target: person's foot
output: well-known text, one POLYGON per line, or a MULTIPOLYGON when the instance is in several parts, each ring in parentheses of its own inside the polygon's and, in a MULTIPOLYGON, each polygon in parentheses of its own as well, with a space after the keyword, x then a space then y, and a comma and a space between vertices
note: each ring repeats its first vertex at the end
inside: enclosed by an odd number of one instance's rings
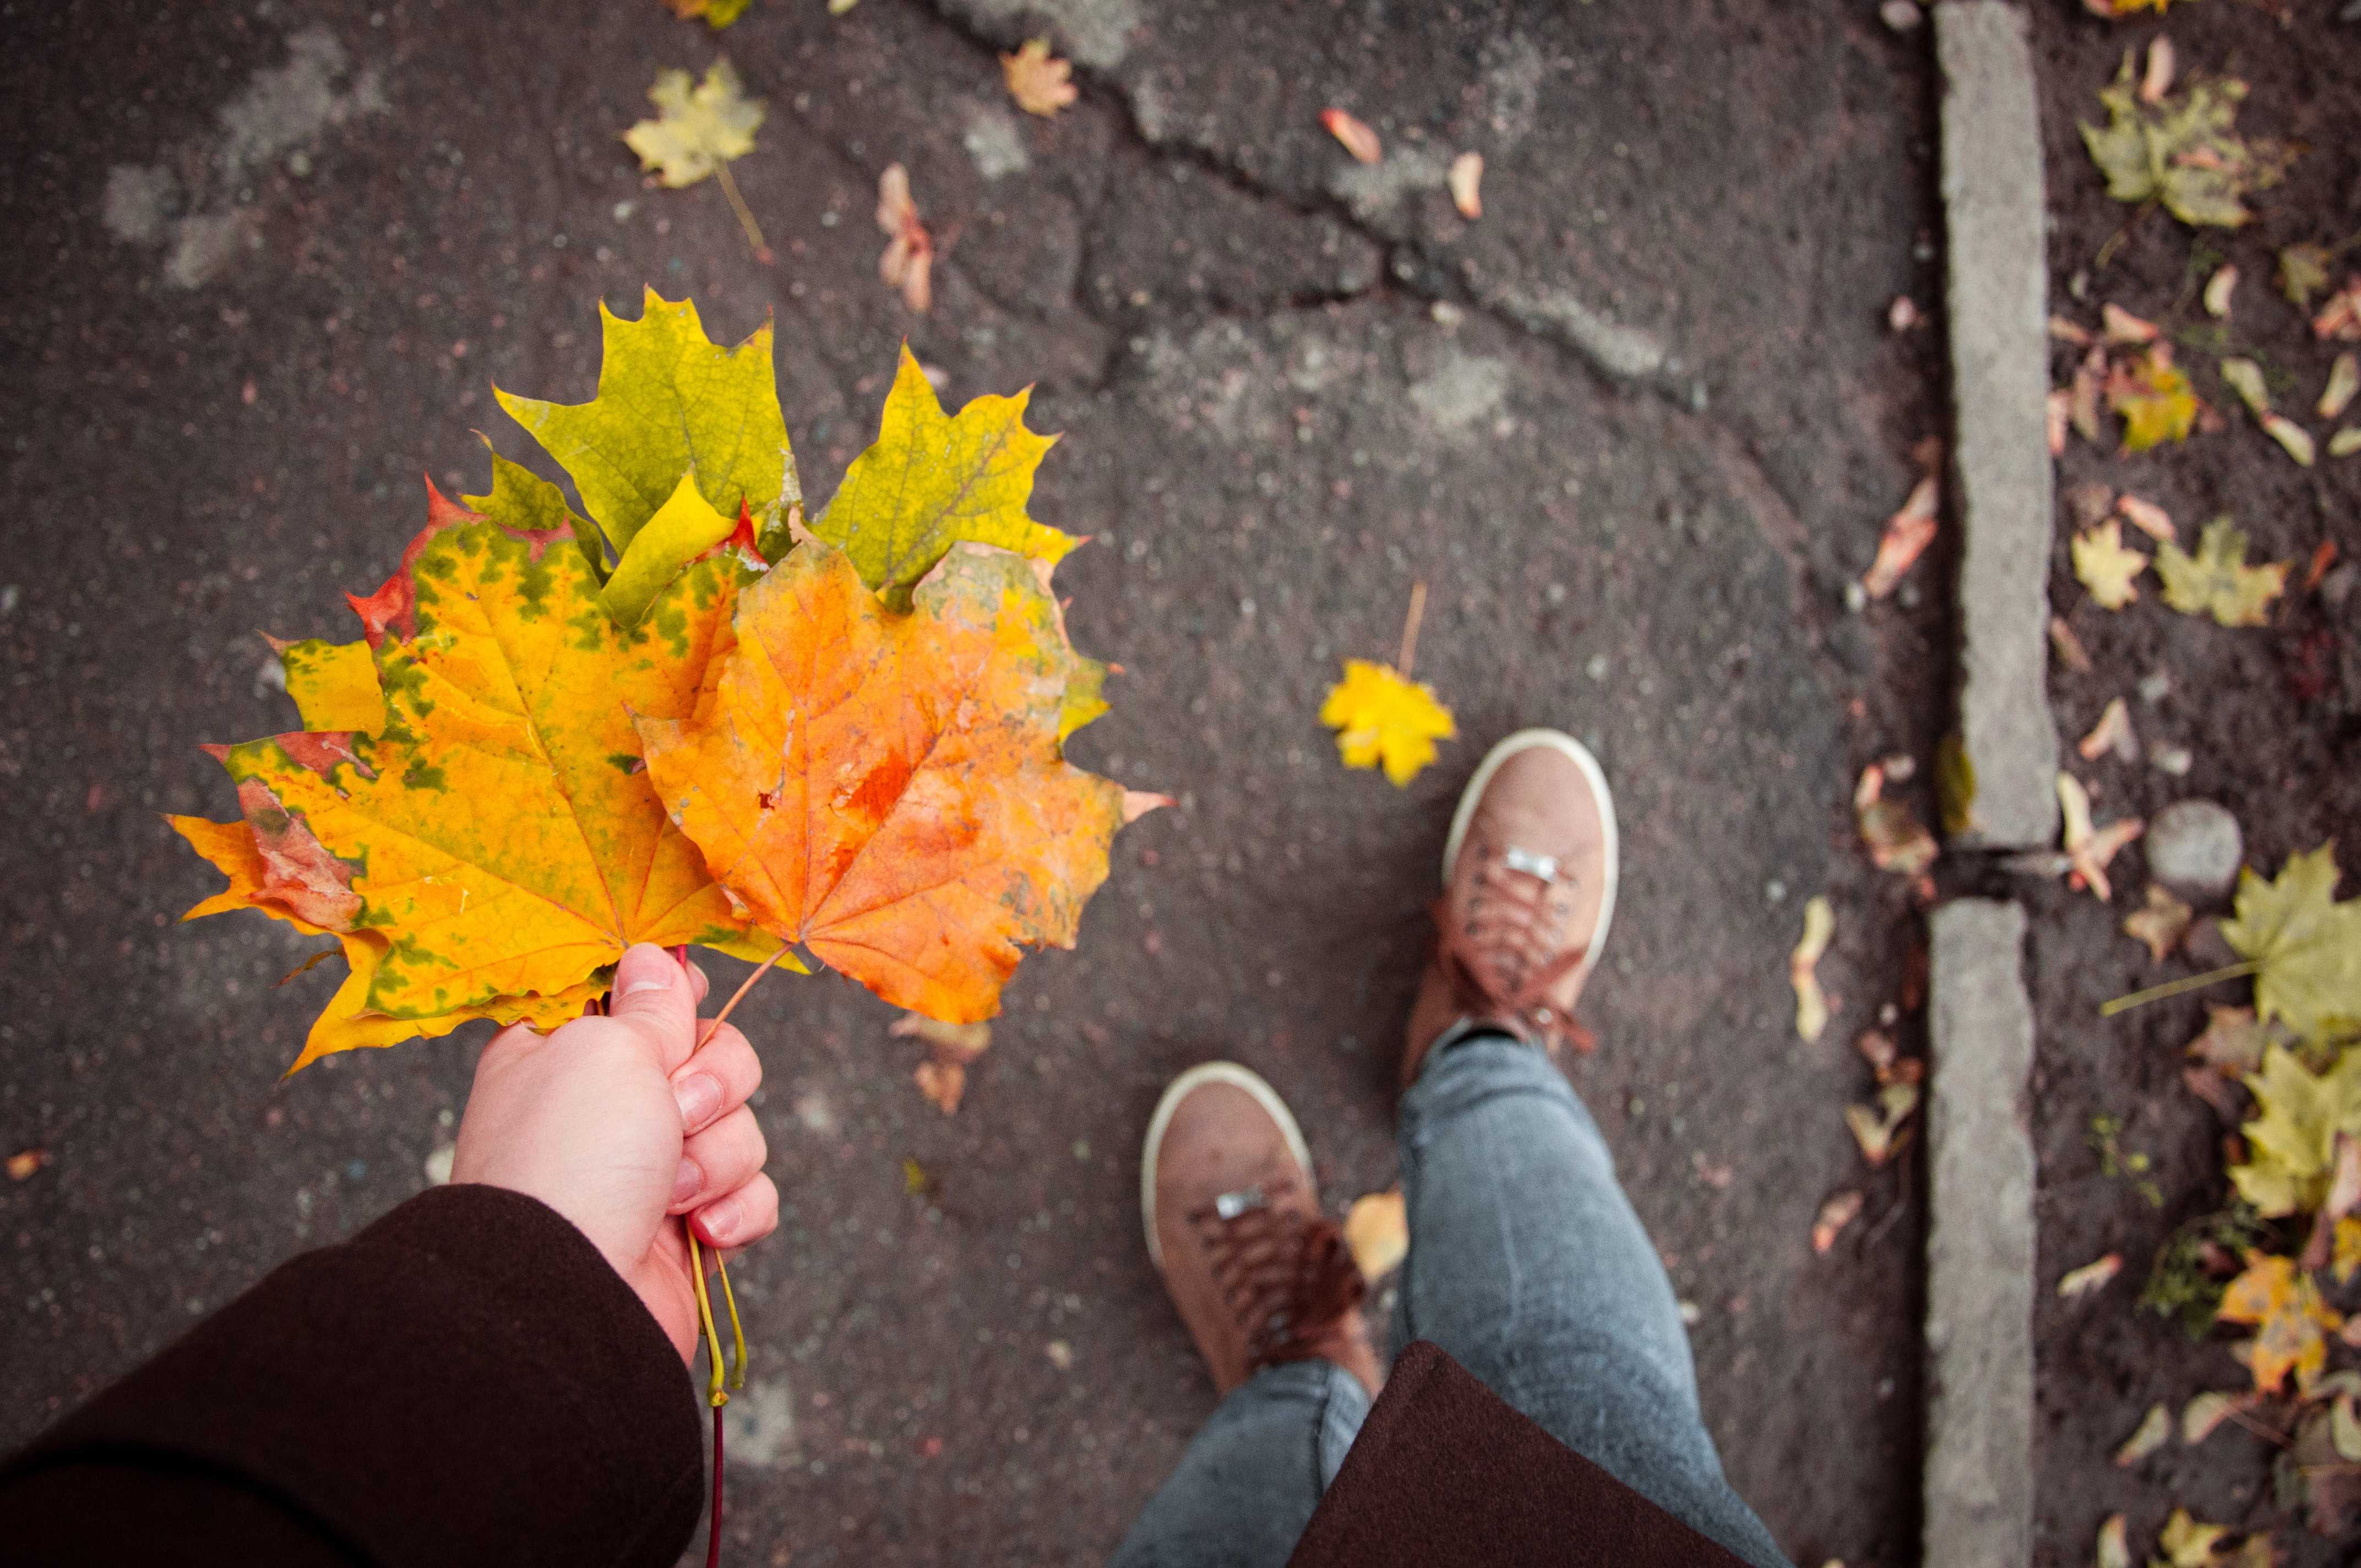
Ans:
POLYGON ((1443 865, 1444 894, 1433 909, 1440 935, 1409 1019, 1400 1081, 1406 1087, 1416 1080, 1430 1048, 1445 1031, 1464 1021, 1481 1023, 1556 1053, 1565 1042, 1588 1050, 1590 1037, 1572 1018, 1574 1005, 1609 930, 1617 888, 1617 832, 1611 796, 1597 761, 1575 739, 1554 730, 1533 728, 1512 734, 1490 750, 1464 792, 1451 827, 1443 865))
POLYGON ((1382 1377, 1360 1306, 1366 1286, 1337 1226, 1322 1215, 1307 1148, 1291 1113, 1264 1079, 1235 1064, 1216 1061, 1187 1070, 1169 1088, 1153 1114, 1143 1150, 1142 1205, 1148 1248, 1222 1394, 1226 1395, 1264 1366, 1314 1358, 1328 1359, 1351 1372, 1374 1396, 1382 1377))

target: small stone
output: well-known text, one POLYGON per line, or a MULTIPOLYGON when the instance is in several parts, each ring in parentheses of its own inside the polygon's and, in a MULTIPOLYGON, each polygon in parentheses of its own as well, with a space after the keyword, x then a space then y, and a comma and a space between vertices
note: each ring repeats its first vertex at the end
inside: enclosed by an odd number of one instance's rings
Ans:
POLYGON ((429 1153, 423 1163, 423 1173, 429 1184, 434 1186, 445 1185, 450 1181, 456 1153, 455 1146, 446 1144, 438 1146, 429 1153))
POLYGON ((2228 892, 2236 877, 2243 859, 2242 835, 2236 818, 2224 807, 2208 800, 2187 800, 2168 806, 2151 821, 2143 843, 2149 870, 2154 879, 2183 891, 2215 898, 2228 892))
POLYGON ((1879 15, 1881 19, 1889 29, 1898 33, 1907 33, 1918 27, 1923 23, 1923 14, 1919 5, 1913 0, 1887 0, 1880 6, 1879 15))
POLYGON ((2163 671, 2157 671, 2142 677, 2136 684, 2136 689, 2143 701, 2151 705, 2159 703, 2171 694, 2172 685, 2169 675, 2163 671))
POLYGON ((1586 663, 1586 674, 1591 681, 1603 683, 1607 678, 1609 669, 1609 658, 1603 653, 1593 655, 1586 663))
POLYGON ((2342 609, 2353 596, 2356 587, 2361 587, 2361 574, 2353 564, 2348 563, 2331 571, 2321 581, 2319 592, 2323 601, 2332 609, 2342 609))
POLYGON ((1850 580, 1844 585, 1843 597, 1845 608, 1849 613, 1859 614, 1864 610, 1868 602, 1868 594, 1865 587, 1859 580, 1850 580))
POLYGON ((2151 757, 2151 763, 2158 771, 2173 777, 2185 777, 2193 767, 2193 754, 2188 748, 2169 745, 2158 748, 2151 757))

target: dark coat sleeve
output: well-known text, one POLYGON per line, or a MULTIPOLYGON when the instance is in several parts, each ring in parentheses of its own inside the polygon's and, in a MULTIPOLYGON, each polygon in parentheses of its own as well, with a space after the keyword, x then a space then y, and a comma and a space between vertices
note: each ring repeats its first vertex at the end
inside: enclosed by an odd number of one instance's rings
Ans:
POLYGON ((1523 1564, 1598 1564, 1625 1568, 1745 1568, 1741 1559, 1678 1520, 1565 1446, 1500 1398, 1434 1344, 1418 1340, 1404 1350, 1290 1560, 1290 1568, 1423 1568, 1441 1563, 1478 1562, 1502 1568, 1523 1564))
POLYGON ((488 1186, 439 1188, 410 1201, 349 1241, 297 1257, 0 1466, 0 1563, 100 1568, 161 1563, 256 1568, 672 1565, 689 1541, 703 1502, 702 1415, 679 1357, 643 1304, 579 1232, 539 1201, 488 1186))

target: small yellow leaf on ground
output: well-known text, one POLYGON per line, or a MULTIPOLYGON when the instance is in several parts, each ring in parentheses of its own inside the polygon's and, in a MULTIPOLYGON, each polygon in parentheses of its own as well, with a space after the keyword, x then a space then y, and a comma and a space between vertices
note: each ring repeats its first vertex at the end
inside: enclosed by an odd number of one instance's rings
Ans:
POLYGON ((2323 1073, 2313 1074, 2293 1052, 2276 1043, 2265 1046, 2259 1069, 2244 1079, 2257 1113, 2241 1129, 2248 1157, 2227 1171, 2240 1197, 2266 1219, 2316 1212, 2326 1200, 2336 1163, 2338 1136, 2361 1135, 2361 1052, 2347 1052, 2323 1073))
POLYGON ((1005 84, 1013 99, 1026 113, 1050 118, 1077 100, 1079 91, 1071 82, 1071 62, 1053 56, 1047 38, 1027 39, 1016 52, 1000 55, 1005 84))
POLYGON ((2316 461, 2316 445, 2311 433, 2285 416, 2268 412, 2260 417, 2261 427, 2301 466, 2311 468, 2316 461))
POLYGON ((30 1147, 8 1157, 5 1162, 5 1169, 11 1180, 19 1182, 28 1179, 47 1165, 50 1157, 47 1150, 39 1147, 30 1147))
POLYGON ((2233 264, 2225 264, 2217 269, 2209 280, 2202 293, 2202 304, 2208 314, 2217 319, 2225 319, 2230 313, 2233 294, 2239 278, 2238 269, 2233 264))
POLYGON ((2069 1271, 2059 1281, 2056 1293, 2061 1299, 2073 1300, 2101 1289, 2119 1273, 2124 1264, 2120 1255, 2110 1253, 2088 1264, 2069 1271))
MULTIPOLYGON (((2200 80, 2182 94, 2145 94, 2135 82, 2132 57, 2127 53, 2114 82, 2098 94, 2110 117, 2104 128, 2085 123, 2079 127, 2089 154, 2107 179, 2109 196, 2125 203, 2158 202, 2187 225, 2236 227, 2252 220, 2243 197, 2277 182, 2292 159, 2292 150, 2277 143, 2242 138, 2234 130, 2238 105, 2246 94, 2246 83, 2231 78, 2200 80)), ((2117 16, 2142 0, 2110 0, 2117 16)))
POLYGON ((2130 719, 2127 705, 2120 696, 2107 703, 2096 725, 2078 742, 2077 751, 2085 761, 2096 761, 2101 755, 2113 753, 2118 760, 2129 762, 2138 761, 2139 745, 2130 719))
POLYGON ((2149 565, 2149 556, 2123 545, 2120 523, 2111 520, 2101 526, 2076 535, 2071 542, 2070 554, 2076 576, 2101 608, 2118 611, 2139 598, 2134 580, 2149 565))
MULTIPOLYGON (((2361 1026, 2361 897, 2338 903, 2334 896, 2339 877, 2333 841, 2310 853, 2290 854, 2279 877, 2267 883, 2251 870, 2242 871, 2233 919, 2223 924, 2222 936, 2241 957, 2261 965, 2256 986, 2257 1009, 2262 1020, 2283 1019, 2301 1035, 2312 1038, 2328 1038, 2361 1026)), ((2361 1065, 2361 1050, 2345 1058, 2361 1065)))
POLYGON ((2321 419, 2333 421, 2340 417, 2357 393, 2361 393, 2361 356, 2348 351, 2338 355, 2333 363, 2323 391, 2315 408, 2321 419))
POLYGON ((1887 1084, 1881 1091, 1877 1105, 1850 1104, 1845 1108, 1845 1120, 1871 1168, 1881 1168, 1906 1142, 1904 1124, 1917 1107, 1920 1091, 1916 1084, 1899 1081, 1887 1084))
POLYGON ((1388 1190, 1361 1196, 1352 1203, 1343 1227, 1345 1242, 1364 1278, 1373 1284, 1400 1266, 1407 1253, 1409 1243, 1404 1193, 1399 1186, 1388 1190))
POLYGON ((2172 363, 2169 345, 2158 342, 2136 359, 2114 367, 2104 385, 2109 407, 2126 421, 2122 450, 2126 454, 2147 450, 2162 443, 2184 441, 2196 422, 2199 405, 2188 377, 2172 363))
POLYGON ((1455 718, 1426 684, 1407 680, 1390 666, 1357 659, 1346 659, 1343 677, 1328 693, 1319 716, 1321 722, 1338 730, 1337 744, 1343 764, 1357 769, 1382 765, 1388 779, 1398 787, 1405 786, 1435 755, 1435 741, 1455 737, 1455 718))
POLYGON ((2208 1391, 2194 1396, 2184 1409, 2180 1424, 2181 1441, 2186 1446, 2200 1443, 2242 1407, 2247 1397, 2208 1391))
POLYGON ((2330 288, 2333 255, 2326 246, 2310 241, 2289 246, 2278 253, 2277 282, 2283 295, 2299 309, 2308 309, 2312 296, 2330 288))
MULTIPOLYGON (((2094 1554, 2094 1568, 2133 1568, 2127 1536, 2127 1526, 2125 1515, 2119 1513, 2111 1516, 2103 1521, 2098 1533, 2094 1554)), ((2092 9, 2097 10, 2109 4, 2109 0, 2085 0, 2092 9)), ((2113 14, 2102 9, 2101 15, 2113 14)))
POLYGON ((1865 1196, 1858 1190, 1847 1190, 1833 1195, 1823 1203, 1817 1215, 1812 1232, 1812 1245, 1816 1254, 1825 1255, 1830 1251, 1844 1230, 1857 1219, 1864 1205, 1865 1196))
POLYGON ((2218 368, 2222 378, 2239 397, 2241 400, 2258 420, 2270 412, 2271 400, 2261 367, 2253 359, 2235 356, 2221 359, 2218 368))
POLYGON ((1826 952, 1834 936, 1835 923, 1832 906, 1825 896, 1815 895, 1805 906, 1804 930, 1790 959, 1791 983, 1797 998, 1795 1027, 1800 1037, 1808 1042, 1817 1040, 1829 1022, 1830 1009, 1816 974, 1816 965, 1826 952))
POLYGON ((2153 961, 2160 962, 2182 941, 2194 916, 2191 907, 2158 883, 2147 887, 2145 906, 2125 918, 2124 930, 2147 946, 2153 961))
POLYGON ((2224 516, 2207 524, 2201 536, 2197 553, 2192 556, 2170 543, 2160 543, 2155 563, 2167 605, 2185 614, 2211 617, 2226 627, 2267 625, 2268 606, 2282 591, 2290 563, 2246 565, 2246 536, 2224 516))
POLYGON ((1471 221, 1480 218, 1482 212, 1480 185, 1486 163, 1481 154, 1468 150, 1460 154, 1455 159, 1448 172, 1447 182, 1455 207, 1462 216, 1471 221))
POLYGON ((2361 452, 2361 425, 2339 429, 2331 438, 2328 444, 2328 454, 2333 458, 2344 458, 2361 452))
POLYGON ((2172 1420, 2167 1407, 2160 1402, 2151 1407, 2136 1431, 2115 1453, 2113 1463, 2118 1467, 2130 1467, 2154 1453, 2169 1442, 2172 1431, 2172 1420))
POLYGON ((1364 164, 1376 164, 1382 159, 1382 147, 1377 133, 1363 122, 1341 109, 1331 107, 1322 111, 1320 117, 1323 126, 1340 143, 1356 160, 1364 164))
POLYGON ((2246 1270, 2226 1287, 2217 1318, 2222 1321, 2256 1326, 2256 1337, 2235 1347, 2234 1354, 2248 1366, 2259 1392, 2277 1392, 2292 1371, 2299 1393, 2308 1394, 2324 1369, 2328 1337, 2343 1324, 2343 1316, 2325 1303, 2313 1278, 2290 1258, 2248 1251, 2246 1270))
POLYGON ((646 95, 658 107, 659 118, 637 122, 621 136, 645 169, 656 173, 661 183, 671 188, 686 187, 710 176, 723 164, 753 150, 753 134, 765 117, 763 102, 745 98, 737 74, 726 59, 719 59, 708 70, 702 82, 693 87, 688 71, 664 70, 646 95))
POLYGON ((1885 524, 1874 561, 1861 579, 1862 588, 1872 600, 1888 596, 1936 536, 1940 491, 1935 477, 1927 476, 1918 481, 1895 514, 1885 524))
POLYGON ((2218 1541, 2230 1533, 2226 1526, 2200 1523, 2184 1508, 2175 1508, 2160 1534, 2158 1546, 2166 1552, 2165 1568, 2216 1568, 2218 1541))

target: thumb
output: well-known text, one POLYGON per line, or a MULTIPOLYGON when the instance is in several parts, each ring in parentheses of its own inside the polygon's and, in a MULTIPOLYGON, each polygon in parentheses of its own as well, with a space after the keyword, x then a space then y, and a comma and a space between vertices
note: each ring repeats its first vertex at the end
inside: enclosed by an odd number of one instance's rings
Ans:
POLYGON ((664 1071, 668 1074, 688 1058, 695 1047, 697 997, 692 980, 684 966, 661 947, 639 943, 627 950, 617 966, 609 1016, 631 1027, 654 1052, 664 1071))

